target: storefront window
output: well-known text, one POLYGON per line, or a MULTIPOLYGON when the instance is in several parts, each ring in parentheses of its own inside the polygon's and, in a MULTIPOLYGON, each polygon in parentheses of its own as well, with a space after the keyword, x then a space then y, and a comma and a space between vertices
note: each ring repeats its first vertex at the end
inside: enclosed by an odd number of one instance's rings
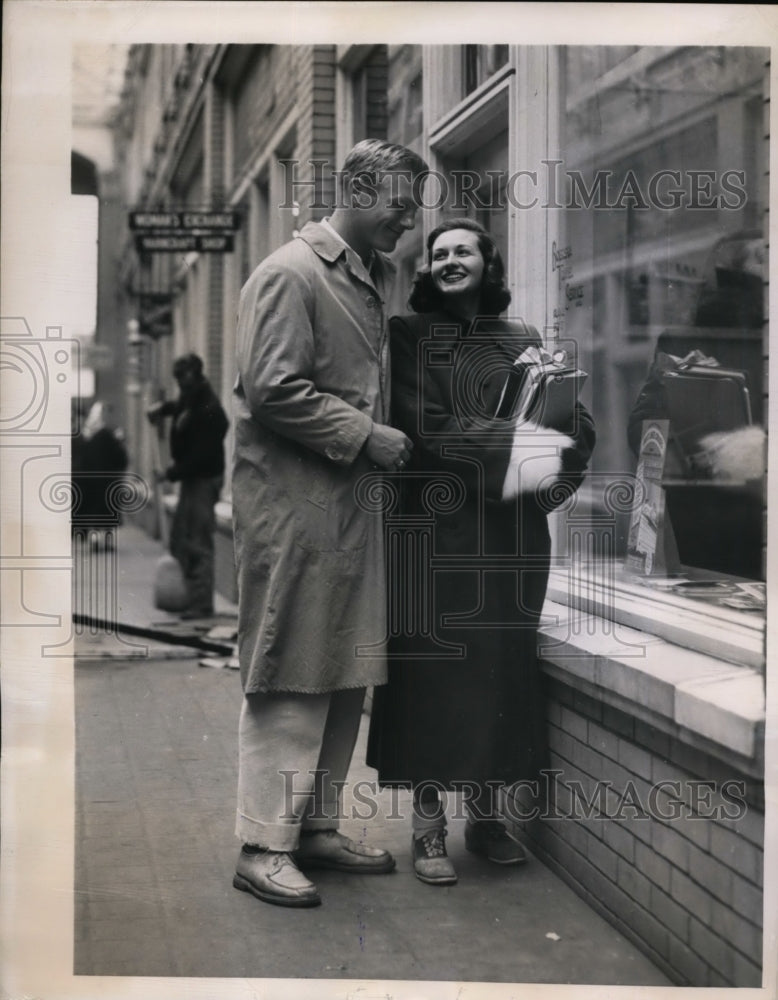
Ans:
MULTIPOLYGON (((387 46, 387 58, 389 82, 387 89, 387 139, 421 152, 423 140, 424 121, 423 106, 423 71, 422 48, 418 45, 387 46)), ((388 304, 390 314, 408 312, 407 300, 415 273, 424 256, 423 219, 419 218, 414 230, 402 238, 393 257, 398 270, 388 304)))
POLYGON ((509 45, 464 45, 463 50, 464 70, 463 74, 464 88, 464 95, 468 95, 509 62, 509 45))
MULTIPOLYGON (((763 282, 766 277, 764 232, 766 156, 760 132, 766 52, 757 49, 596 47, 557 49, 562 87, 561 156, 546 163, 563 221, 550 254, 557 299, 554 321, 560 336, 578 344, 581 365, 590 373, 586 396, 599 430, 590 483, 596 508, 598 484, 636 468, 642 418, 672 418, 665 476, 666 505, 682 565, 763 580, 763 443, 758 428, 763 418, 763 282), (731 382, 700 382, 706 371, 670 385, 651 368, 664 358, 685 358, 694 350, 699 365, 734 370, 731 382), (726 455, 728 441, 738 441, 739 456, 726 455), (729 439, 730 433, 744 429, 751 419, 752 433, 729 439)), ((618 556, 626 555, 628 515, 624 511, 617 534, 618 556)))
POLYGON ((476 175, 481 178, 480 184, 464 197, 460 195, 460 204, 467 204, 464 212, 456 203, 458 192, 452 183, 452 213, 458 215, 470 215, 490 232, 498 246, 504 259, 508 260, 508 216, 505 190, 508 173, 508 129, 500 132, 477 149, 462 158, 457 165, 461 176, 476 175))
POLYGON ((388 123, 387 134, 395 142, 408 146, 419 143, 423 130, 423 107, 421 47, 416 45, 389 46, 388 54, 390 82, 388 90, 388 123))
POLYGON ((428 96, 425 101, 424 113, 431 116, 431 120, 439 122, 451 113, 455 115, 477 103, 479 98, 510 74, 512 46, 503 45, 441 45, 425 47, 424 57, 429 67, 428 83, 428 96))
POLYGON ((230 79, 232 110, 232 144, 233 166, 236 176, 244 169, 254 149, 258 127, 274 110, 276 99, 276 83, 288 70, 289 50, 288 46, 234 46, 236 67, 234 79, 230 79))

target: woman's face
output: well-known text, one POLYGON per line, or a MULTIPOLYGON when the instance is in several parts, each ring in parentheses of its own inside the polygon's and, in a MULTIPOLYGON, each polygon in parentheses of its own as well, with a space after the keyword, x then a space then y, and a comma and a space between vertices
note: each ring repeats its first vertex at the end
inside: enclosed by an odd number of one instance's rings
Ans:
POLYGON ((477 305, 479 299, 485 263, 478 244, 478 235, 474 232, 464 229, 455 229, 441 233, 435 241, 431 249, 430 272, 433 283, 444 298, 459 301, 465 300, 472 301, 477 305))

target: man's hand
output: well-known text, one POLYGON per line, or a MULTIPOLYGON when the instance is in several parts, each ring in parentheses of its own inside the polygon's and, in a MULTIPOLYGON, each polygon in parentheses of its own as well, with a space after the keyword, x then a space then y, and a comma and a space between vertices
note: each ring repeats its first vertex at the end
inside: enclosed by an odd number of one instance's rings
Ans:
POLYGON ((401 431, 388 425, 374 423, 372 431, 365 444, 365 454, 373 463, 385 470, 398 470, 403 468, 410 456, 413 445, 409 438, 401 431))
POLYGON ((149 421, 153 424, 155 424, 162 420, 162 410, 164 406, 163 401, 150 407, 146 411, 146 415, 149 421))

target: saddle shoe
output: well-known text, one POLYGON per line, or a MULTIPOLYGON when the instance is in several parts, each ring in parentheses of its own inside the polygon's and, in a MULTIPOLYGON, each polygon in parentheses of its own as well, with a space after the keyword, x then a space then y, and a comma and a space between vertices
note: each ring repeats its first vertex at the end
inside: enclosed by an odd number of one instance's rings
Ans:
POLYGON ((294 859, 302 869, 328 869, 357 874, 384 874, 393 871, 395 867, 395 859, 388 851, 359 844, 335 830, 302 831, 298 848, 293 853, 294 859))
POLYGON ((250 893, 264 902, 287 907, 310 907, 319 905, 321 900, 316 887, 300 871, 289 853, 285 852, 246 848, 245 844, 241 851, 233 880, 233 886, 237 889, 250 893))
POLYGON ((457 876, 452 863, 447 854, 445 843, 447 832, 446 828, 440 827, 428 831, 412 838, 412 853, 415 875, 422 881, 431 885, 451 885, 457 883, 457 876))

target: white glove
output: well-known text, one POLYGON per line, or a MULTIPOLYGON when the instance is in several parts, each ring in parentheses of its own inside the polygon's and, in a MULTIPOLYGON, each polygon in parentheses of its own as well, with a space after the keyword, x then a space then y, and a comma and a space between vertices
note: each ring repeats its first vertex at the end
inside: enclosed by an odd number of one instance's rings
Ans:
POLYGON ((558 431, 544 427, 528 421, 518 422, 515 428, 510 459, 503 486, 502 499, 506 501, 514 499, 520 494, 534 493, 541 484, 546 489, 553 485, 554 480, 562 471, 562 451, 574 447, 574 440, 558 431))

